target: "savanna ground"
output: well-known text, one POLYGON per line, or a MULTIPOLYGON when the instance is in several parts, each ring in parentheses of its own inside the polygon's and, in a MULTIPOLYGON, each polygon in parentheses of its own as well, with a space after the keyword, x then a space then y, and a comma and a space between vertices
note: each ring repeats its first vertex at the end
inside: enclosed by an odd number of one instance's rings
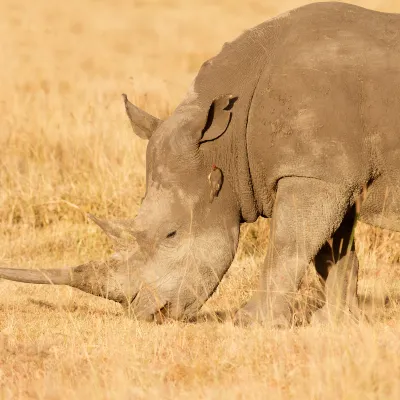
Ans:
MULTIPOLYGON (((2 265, 36 268, 61 267, 104 257, 111 252, 111 243, 84 215, 61 201, 66 200, 102 217, 131 217, 135 215, 144 189, 144 142, 133 135, 122 106, 121 93, 126 92, 136 104, 160 117, 166 117, 180 100, 203 61, 216 53, 224 42, 273 15, 304 3, 297 1, 273 1, 195 0, 71 0, 63 2, 0 0, 0 81, 0 261, 2 265)), ((126 319, 118 305, 65 287, 37 286, 0 281, 0 399, 49 399, 74 398, 97 399, 175 398, 368 399, 400 399, 400 235, 359 225, 357 248, 362 265, 359 289, 364 309, 373 322, 369 325, 317 328, 301 326, 317 292, 313 268, 296 301, 296 321, 300 326, 287 331, 234 327, 228 318, 224 324, 212 320, 195 324, 171 323, 161 326, 126 319)), ((234 310, 246 300, 254 289, 259 266, 268 240, 268 224, 262 221, 251 226, 244 226, 238 257, 216 293, 204 309, 205 313, 234 310)), ((360 1, 354 3, 379 10, 400 12, 398 1, 360 1)))

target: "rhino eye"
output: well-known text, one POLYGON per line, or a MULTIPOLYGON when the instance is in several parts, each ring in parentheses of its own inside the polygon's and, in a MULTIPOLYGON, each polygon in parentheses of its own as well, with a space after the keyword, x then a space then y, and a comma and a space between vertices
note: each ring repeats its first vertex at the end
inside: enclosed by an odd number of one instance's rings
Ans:
POLYGON ((172 238, 176 235, 177 231, 175 230, 176 231, 171 231, 171 232, 167 234, 166 238, 172 238))

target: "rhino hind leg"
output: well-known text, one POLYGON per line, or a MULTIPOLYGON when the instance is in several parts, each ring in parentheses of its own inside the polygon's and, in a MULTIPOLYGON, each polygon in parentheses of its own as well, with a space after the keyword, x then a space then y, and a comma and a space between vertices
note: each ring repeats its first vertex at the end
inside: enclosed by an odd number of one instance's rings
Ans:
POLYGON ((320 309, 316 311, 312 317, 312 323, 327 323, 347 319, 357 321, 361 319, 361 313, 359 307, 357 292, 358 276, 359 264, 357 255, 355 251, 354 232, 356 217, 356 208, 353 206, 346 215, 337 231, 333 235, 332 239, 324 244, 317 254, 314 260, 315 267, 320 277, 325 288, 325 305, 320 309))
POLYGON ((288 177, 280 180, 278 184, 277 193, 272 216, 271 235, 263 270, 261 275, 260 290, 256 292, 248 304, 237 313, 236 322, 240 324, 247 324, 255 321, 278 327, 286 327, 292 325, 292 305, 293 295, 298 289, 310 261, 314 259, 320 249, 340 226, 347 212, 349 199, 344 193, 338 193, 338 188, 320 180, 310 178, 288 177))

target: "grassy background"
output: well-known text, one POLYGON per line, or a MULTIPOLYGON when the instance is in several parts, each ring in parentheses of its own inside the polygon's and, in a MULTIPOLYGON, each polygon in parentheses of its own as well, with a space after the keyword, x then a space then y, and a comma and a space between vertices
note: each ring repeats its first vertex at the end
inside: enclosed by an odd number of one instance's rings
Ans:
MULTIPOLYGON (((274 1, 194 0, 71 0, 64 2, 0 0, 0 82, 0 264, 35 268, 58 267, 103 257, 110 252, 111 242, 79 212, 63 203, 63 199, 79 205, 83 209, 103 217, 130 217, 135 215, 144 189, 144 143, 133 134, 124 112, 120 94, 126 92, 134 103, 159 117, 165 118, 180 101, 202 62, 216 53, 225 41, 232 39, 244 30, 280 12, 305 3, 300 1, 274 1)), ((66 288, 43 287, 0 281, 0 399, 45 399, 76 398, 96 399, 177 398, 223 398, 323 399, 400 398, 400 235, 359 225, 357 229, 357 249, 362 265, 359 291, 366 311, 374 321, 369 325, 322 328, 301 327, 288 331, 271 331, 259 328, 236 328, 228 321, 222 324, 211 321, 194 324, 173 323, 163 326, 138 323, 125 319, 118 305, 66 288)), ((268 223, 260 221, 244 227, 238 257, 217 292, 205 307, 205 311, 230 311, 246 301, 254 287, 268 238, 268 223)), ((310 274, 297 298, 299 321, 317 291, 314 273, 310 267, 310 274)), ((400 12, 398 0, 361 0, 354 3, 378 10, 400 12)))

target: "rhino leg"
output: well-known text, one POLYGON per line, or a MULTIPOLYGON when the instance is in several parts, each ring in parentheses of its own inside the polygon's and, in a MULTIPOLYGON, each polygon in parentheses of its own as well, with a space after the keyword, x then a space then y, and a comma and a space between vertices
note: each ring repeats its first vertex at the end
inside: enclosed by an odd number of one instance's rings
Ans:
POLYGON ((360 220, 368 224, 384 229, 400 232, 400 182, 399 178, 388 178, 381 175, 376 181, 372 182, 366 193, 366 197, 361 206, 360 213, 360 220))
POLYGON ((312 318, 312 323, 323 323, 337 321, 347 317, 353 320, 359 320, 361 316, 358 301, 357 290, 359 263, 355 250, 354 233, 356 213, 355 207, 352 207, 346 215, 340 226, 333 236, 331 241, 325 243, 316 256, 314 261, 316 269, 325 287, 325 293, 326 303, 323 308, 315 312, 312 318))
POLYGON ((248 304, 237 313, 236 322, 240 324, 246 324, 254 321, 266 323, 272 326, 286 327, 291 325, 291 302, 293 295, 298 289, 309 263, 317 254, 319 250, 339 227, 346 213, 349 199, 343 192, 338 192, 337 186, 315 179, 310 178, 288 177, 279 181, 273 210, 270 241, 261 277, 260 287, 248 304))

